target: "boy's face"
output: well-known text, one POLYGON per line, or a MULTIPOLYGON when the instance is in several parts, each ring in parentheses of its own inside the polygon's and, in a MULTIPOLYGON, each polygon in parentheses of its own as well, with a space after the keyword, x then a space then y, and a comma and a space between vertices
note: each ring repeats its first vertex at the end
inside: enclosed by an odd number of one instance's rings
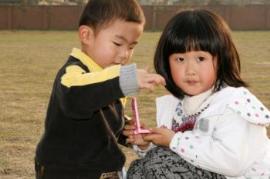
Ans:
POLYGON ((127 64, 132 55, 134 48, 138 42, 138 40, 141 35, 143 31, 143 24, 142 24, 120 20, 115 20, 105 26, 100 28, 100 30, 95 34, 92 29, 88 27, 91 33, 88 37, 88 41, 82 46, 84 46, 82 50, 86 53, 99 65, 104 68, 112 65, 121 64, 127 64))

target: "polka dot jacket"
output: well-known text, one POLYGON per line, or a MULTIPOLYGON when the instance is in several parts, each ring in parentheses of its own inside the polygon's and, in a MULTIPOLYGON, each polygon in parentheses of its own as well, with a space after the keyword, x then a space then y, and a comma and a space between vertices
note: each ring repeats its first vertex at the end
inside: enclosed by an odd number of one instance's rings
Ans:
MULTIPOLYGON (((219 91, 214 93, 206 98, 194 113, 187 115, 182 107, 186 99, 180 100, 170 95, 168 95, 157 98, 157 122, 158 126, 165 126, 173 130, 180 127, 182 122, 186 122, 189 118, 195 121, 194 127, 187 130, 177 130, 170 144, 170 149, 195 166, 218 173, 225 175, 228 178, 241 179, 270 179, 270 141, 268 137, 266 128, 270 123, 270 112, 251 92, 244 88, 225 87, 219 91)), ((198 99, 188 99, 191 107, 197 103, 198 99)))

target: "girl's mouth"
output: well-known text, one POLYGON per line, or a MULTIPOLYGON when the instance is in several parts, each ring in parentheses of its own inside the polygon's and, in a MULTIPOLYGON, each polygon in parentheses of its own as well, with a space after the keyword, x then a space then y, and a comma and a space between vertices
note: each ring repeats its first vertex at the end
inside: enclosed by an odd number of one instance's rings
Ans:
POLYGON ((194 85, 198 82, 194 80, 189 80, 185 82, 190 85, 194 85))

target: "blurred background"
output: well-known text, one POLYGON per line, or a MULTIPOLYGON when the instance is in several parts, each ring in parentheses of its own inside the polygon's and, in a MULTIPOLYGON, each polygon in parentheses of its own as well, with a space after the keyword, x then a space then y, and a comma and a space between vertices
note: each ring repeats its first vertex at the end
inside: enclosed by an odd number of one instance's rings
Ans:
MULTIPOLYGON (((261 4, 270 4, 270 0, 138 0, 138 2, 142 5, 196 5, 194 4, 199 5, 197 4, 204 5, 240 5, 261 4)), ((1 5, 2 4, 17 4, 24 5, 81 5, 87 3, 87 0, 0 0, 1 5)))
MULTIPOLYGON (((156 31, 162 30, 167 21, 177 12, 187 8, 201 8, 210 9, 222 16, 233 30, 270 30, 270 0, 141 0, 139 1, 143 8, 146 18, 146 23, 145 30, 156 31)), ((0 0, 0 30, 73 30, 77 29, 78 20, 84 5, 88 0, 0 0)))

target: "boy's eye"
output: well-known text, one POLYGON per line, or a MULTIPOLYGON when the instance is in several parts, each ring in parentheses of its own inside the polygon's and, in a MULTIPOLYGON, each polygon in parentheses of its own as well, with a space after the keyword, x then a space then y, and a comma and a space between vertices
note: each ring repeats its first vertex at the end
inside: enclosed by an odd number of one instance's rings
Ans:
POLYGON ((116 42, 112 42, 115 44, 113 45, 120 46, 121 46, 121 44, 116 42))
POLYGON ((133 45, 128 48, 131 50, 133 50, 135 47, 135 45, 133 45))

